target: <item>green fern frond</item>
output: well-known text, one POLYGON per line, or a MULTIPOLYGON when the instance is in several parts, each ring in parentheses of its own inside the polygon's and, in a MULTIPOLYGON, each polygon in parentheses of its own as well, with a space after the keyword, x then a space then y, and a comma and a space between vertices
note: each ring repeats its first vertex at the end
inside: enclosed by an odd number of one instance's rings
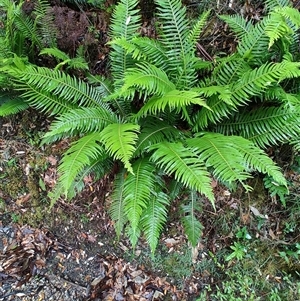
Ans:
POLYGON ((195 45, 195 44, 199 39, 201 33, 204 27, 211 12, 210 10, 209 10, 202 13, 199 18, 193 26, 191 30, 189 32, 188 39, 188 43, 191 45, 195 45))
POLYGON ((187 201, 189 203, 181 205, 181 210, 183 214, 181 218, 182 224, 183 222, 184 231, 187 236, 189 241, 193 247, 196 247, 199 241, 202 234, 203 225, 202 227, 202 225, 195 215, 196 212, 200 210, 199 201, 200 203, 199 197, 196 191, 191 191, 189 197, 187 201))
POLYGON ((73 182, 71 186, 68 191, 68 198, 71 199, 74 197, 83 190, 86 186, 85 181, 85 177, 92 175, 93 179, 94 182, 105 176, 105 174, 109 173, 111 170, 113 166, 112 162, 110 158, 102 157, 97 157, 95 160, 91 159, 91 160, 88 165, 80 172, 73 182))
POLYGON ((75 142, 72 145, 69 149, 65 152, 58 170, 60 174, 59 183, 63 186, 65 196, 68 197, 68 192, 72 185, 73 185, 76 178, 91 162, 93 160, 97 160, 102 157, 103 161, 107 156, 105 151, 101 144, 99 144, 99 133, 92 133, 80 138, 75 142))
MULTIPOLYGON (((30 94, 30 90, 41 91, 41 95, 46 92, 59 98, 66 102, 73 104, 77 104, 81 106, 96 106, 94 107, 102 106, 106 108, 109 107, 103 103, 102 95, 96 89, 82 81, 70 76, 69 75, 58 70, 52 70, 47 68, 31 66, 28 65, 24 71, 19 71, 11 73, 12 76, 15 76, 15 80, 18 90, 25 91, 30 94)), ((42 100, 41 98, 42 105, 49 105, 48 99, 42 100)))
POLYGON ((166 67, 168 58, 166 54, 166 51, 162 44, 159 40, 153 39, 146 37, 135 37, 132 39, 132 43, 136 45, 140 50, 140 52, 144 54, 146 58, 145 61, 158 67, 162 69, 163 71, 166 67))
POLYGON ((167 220, 168 209, 169 201, 169 197, 161 191, 155 195, 152 195, 147 203, 147 207, 143 212, 141 219, 141 227, 145 235, 147 241, 150 247, 152 255, 155 251, 159 241, 159 237, 164 226, 167 220))
POLYGON ((249 72, 251 68, 248 63, 237 54, 234 54, 229 57, 227 57, 220 59, 212 72, 211 82, 204 83, 200 82, 200 87, 212 86, 216 84, 220 86, 227 86, 228 84, 237 82, 244 73, 249 72))
POLYGON ((218 132, 227 135, 239 135, 250 140, 255 144, 262 148, 273 145, 278 145, 278 143, 288 142, 291 139, 298 136, 300 132, 299 115, 293 110, 289 109, 284 105, 277 107, 270 107, 266 108, 264 107, 248 112, 239 112, 232 118, 219 124, 215 129, 218 132))
MULTIPOLYGON (((299 71, 299 63, 298 63, 284 61, 280 63, 266 63, 257 68, 248 71, 241 75, 239 80, 236 82, 229 83, 229 87, 231 92, 231 98, 233 105, 229 105, 223 101, 219 97, 213 96, 207 100, 207 104, 211 110, 204 108, 196 114, 195 118, 196 122, 195 129, 201 129, 207 126, 209 122, 216 123, 220 121, 224 117, 228 117, 232 112, 236 111, 237 107, 244 105, 250 101, 251 97, 262 94, 269 87, 271 87, 284 79, 300 76, 299 71)), ((230 73, 230 69, 226 71, 230 73)))
POLYGON ((149 162, 149 158, 141 158, 132 165, 132 172, 134 173, 129 173, 126 178, 124 184, 124 210, 127 217, 130 223, 130 227, 132 232, 132 237, 136 237, 136 234, 139 228, 140 220, 142 216, 143 212, 147 207, 152 195, 155 190, 156 175, 154 172, 155 168, 153 163, 149 162))
POLYGON ((237 48, 238 53, 246 60, 259 65, 264 62, 267 61, 269 54, 268 55, 269 37, 265 34, 265 29, 266 25, 270 19, 270 16, 267 16, 261 21, 253 26, 246 35, 243 36, 240 41, 237 48))
POLYGON ((57 117, 55 121, 51 125, 50 130, 43 136, 42 144, 55 142, 65 136, 67 132, 70 137, 75 133, 99 132, 104 129, 107 125, 118 122, 118 118, 110 111, 100 107, 96 108, 87 108, 83 107, 81 108, 73 109, 68 112, 64 113, 57 117))
POLYGON ((186 18, 186 9, 179 0, 156 0, 155 2, 158 7, 158 11, 157 15, 162 28, 162 32, 160 36, 160 40, 165 48, 168 59, 168 67, 166 71, 170 78, 176 85, 178 89, 190 87, 196 82, 196 73, 192 65, 196 62, 194 53, 195 49, 195 43, 189 43, 189 35, 190 31, 188 18, 186 18))
POLYGON ((271 48, 275 42, 277 40, 282 37, 289 36, 293 34, 293 30, 289 27, 285 19, 280 13, 276 12, 273 11, 270 16, 271 16, 269 21, 266 25, 265 28, 265 32, 269 38, 269 43, 268 48, 271 48))
POLYGON ((250 31, 253 27, 253 24, 249 21, 248 21, 240 15, 238 14, 234 14, 236 15, 220 15, 219 18, 228 24, 232 31, 236 34, 239 39, 241 39, 250 32, 250 31))
POLYGON ((37 0, 39 1, 35 2, 34 13, 35 17, 35 21, 38 26, 38 32, 41 37, 41 41, 42 41, 44 47, 55 47, 57 38, 58 32, 57 28, 54 22, 54 16, 52 12, 52 8, 49 2, 50 1, 42 0, 37 0), (47 26, 44 25, 47 24, 47 26))
MULTIPOLYGON (((141 18, 139 14, 139 10, 135 8, 139 5, 137 0, 122 0, 116 7, 113 13, 111 18, 110 33, 110 37, 112 41, 118 38, 124 38, 129 41, 135 36, 138 35, 138 30, 140 26, 141 18)), ((115 81, 114 83, 116 89, 122 85, 124 76, 126 71, 129 67, 134 67, 134 61, 130 55, 126 54, 126 50, 121 47, 117 45, 112 45, 110 53, 111 69, 112 75, 115 81)))
POLYGON ((39 49, 43 49, 43 45, 37 29, 36 23, 29 17, 26 16, 21 13, 17 13, 15 17, 14 22, 19 30, 25 38, 27 38, 35 44, 39 49))
POLYGON ((22 98, 31 106, 42 112, 47 112, 50 116, 53 115, 60 114, 76 108, 79 106, 66 101, 49 92, 45 91, 42 89, 38 89, 33 84, 32 86, 27 82, 26 86, 21 84, 19 87, 26 92, 21 94, 22 98))
POLYGON ((280 184, 287 185, 284 177, 275 164, 261 149, 257 147, 250 141, 244 138, 237 136, 227 136, 217 133, 205 133, 199 137, 187 139, 187 145, 192 148, 197 155, 206 163, 206 166, 213 168, 213 172, 216 177, 224 182, 232 183, 236 181, 240 182, 247 191, 251 188, 244 183, 245 180, 251 177, 250 171, 254 170, 271 175, 280 184))
POLYGON ((124 80, 124 84, 122 88, 121 93, 126 91, 130 88, 135 87, 140 93, 141 89, 146 95, 156 94, 157 95, 162 95, 167 92, 175 89, 175 85, 170 81, 166 73, 161 69, 153 65, 146 63, 141 64, 137 64, 137 68, 129 69, 126 73, 124 80))
POLYGON ((157 115, 162 112, 167 108, 171 111, 175 111, 177 113, 184 109, 187 106, 194 104, 207 108, 207 110, 210 110, 204 99, 200 97, 198 92, 190 91, 183 91, 173 90, 166 93, 161 97, 152 97, 140 110, 136 115, 138 118, 149 115, 157 115))
POLYGON ((24 99, 19 97, 15 97, 9 98, 7 95, 3 94, 5 95, 0 95, 0 116, 3 117, 14 114, 18 113, 18 112, 26 110, 29 106, 24 100, 24 99))
POLYGON ((286 21, 291 28, 295 31, 300 27, 300 13, 298 9, 292 7, 286 6, 285 7, 277 8, 274 11, 275 14, 279 14, 285 17, 286 21))
POLYGON ((143 61, 161 68, 163 70, 166 66, 167 57, 165 50, 159 40, 149 39, 151 38, 138 36, 133 38, 129 41, 123 37, 115 39, 108 44, 120 46, 126 51, 126 54, 130 54, 134 60, 143 61))
POLYGON ((47 55, 52 56, 58 60, 65 61, 70 59, 69 55, 57 48, 53 47, 51 48, 45 48, 41 50, 39 54, 42 55, 47 55))
POLYGON ((117 175, 114 181, 113 190, 111 197, 112 202, 111 202, 109 210, 109 213, 111 217, 114 222, 114 226, 117 236, 118 240, 119 239, 122 233, 124 227, 128 220, 128 219, 125 213, 124 202, 124 185, 127 173, 127 169, 122 169, 117 175))
POLYGON ((210 97, 214 95, 217 95, 219 99, 223 101, 229 105, 233 105, 232 101, 231 100, 231 93, 230 89, 228 85, 224 85, 220 86, 209 86, 205 87, 197 88, 192 89, 192 91, 196 91, 205 97, 210 97))
POLYGON ((271 197, 275 197, 278 196, 283 206, 286 207, 286 197, 289 193, 289 192, 288 188, 284 185, 279 185, 279 184, 275 182, 273 178, 269 176, 265 176, 263 180, 265 188, 266 188, 269 190, 270 194, 271 197))
POLYGON ((279 7, 291 7, 292 5, 291 1, 289 0, 264 0, 267 10, 270 11, 274 10, 274 8, 279 7))
MULTIPOLYGON (((108 43, 110 44, 108 45, 118 46, 120 47, 126 51, 126 55, 131 54, 131 55, 133 59, 138 61, 141 60, 146 60, 147 57, 145 53, 135 44, 131 41, 129 41, 124 37, 119 37, 121 38, 116 38, 108 43)), ((141 37, 136 37, 135 40, 137 39, 141 39, 141 37)))
POLYGON ((164 170, 167 174, 171 175, 174 174, 175 179, 191 189, 194 189, 205 195, 213 204, 214 198, 210 182, 210 178, 203 161, 194 152, 192 148, 185 147, 182 143, 178 142, 174 143, 162 142, 155 145, 150 146, 149 149, 154 151, 151 157, 151 160, 164 170))
POLYGON ((141 131, 137 143, 135 154, 137 156, 146 151, 149 146, 159 143, 166 140, 170 142, 174 141, 181 138, 182 134, 178 129, 164 121, 156 118, 149 117, 143 120, 141 124, 141 131))
POLYGON ((121 160, 127 170, 131 173, 133 173, 133 170, 130 161, 135 150, 135 145, 138 138, 137 134, 140 128, 140 126, 136 124, 127 123, 121 124, 123 123, 113 123, 115 124, 110 124, 102 130, 99 134, 100 138, 99 139, 105 148, 107 153, 111 156, 116 160, 121 160))

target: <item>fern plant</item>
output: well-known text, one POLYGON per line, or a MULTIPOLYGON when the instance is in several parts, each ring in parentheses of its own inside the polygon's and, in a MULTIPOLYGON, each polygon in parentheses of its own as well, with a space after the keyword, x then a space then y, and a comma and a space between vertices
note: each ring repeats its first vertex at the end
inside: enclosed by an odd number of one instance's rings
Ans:
POLYGON ((118 237, 122 234, 124 228, 134 247, 143 232, 153 252, 154 252, 173 200, 183 194, 190 196, 182 206, 182 223, 192 246, 196 246, 201 235, 201 225, 196 217, 200 199, 206 197, 214 205, 214 196, 211 181, 213 177, 228 185, 239 183, 247 190, 251 189, 247 183, 254 171, 266 174, 274 184, 286 187, 286 181, 280 170, 264 151, 267 146, 290 141, 299 137, 299 95, 291 92, 293 80, 300 76, 299 63, 293 60, 294 56, 291 45, 299 27, 295 9, 282 7, 271 7, 269 15, 255 25, 234 17, 222 17, 236 31, 240 41, 237 53, 213 62, 204 62, 195 55, 195 44, 210 13, 206 12, 191 25, 179 0, 156 0, 159 33, 157 40, 139 36, 140 20, 137 0, 121 0, 112 15, 110 35, 110 46, 111 78, 107 79, 89 75, 87 82, 68 75, 59 69, 53 70, 32 65, 16 56, 6 61, 1 70, 10 81, 10 85, 5 87, 17 92, 17 97, 9 100, 0 109, 1 114, 15 113, 26 104, 57 117, 41 143, 50 143, 68 137, 77 137, 63 156, 59 169, 61 175, 53 197, 62 195, 71 198, 82 189, 84 176, 92 173, 96 179, 107 173, 117 164, 118 169, 111 198, 110 211, 118 237), (283 19, 280 30, 271 26, 279 17, 283 19), (208 75, 198 80, 202 70, 208 75))

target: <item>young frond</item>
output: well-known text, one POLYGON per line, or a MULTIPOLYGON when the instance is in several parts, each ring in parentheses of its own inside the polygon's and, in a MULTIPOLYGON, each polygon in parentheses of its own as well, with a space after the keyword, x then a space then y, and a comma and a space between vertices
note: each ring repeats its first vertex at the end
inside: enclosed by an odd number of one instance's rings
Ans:
POLYGON ((105 148, 106 152, 116 160, 121 160, 127 170, 131 173, 133 172, 132 167, 130 161, 135 150, 135 145, 138 138, 138 133, 140 128, 138 124, 124 123, 113 123, 105 127, 99 134, 99 139, 105 148))
POLYGON ((167 220, 168 208, 169 203, 169 199, 168 195, 161 191, 160 192, 150 197, 146 208, 143 212, 141 219, 141 227, 145 235, 147 241, 150 247, 152 253, 154 253, 159 241, 159 237, 164 226, 167 220))
POLYGON ((204 163, 199 156, 195 154, 193 148, 185 147, 182 143, 178 142, 174 143, 164 142, 159 143, 148 148, 154 151, 151 157, 151 160, 160 167, 168 174, 170 175, 174 174, 175 179, 191 189, 194 189, 203 194, 213 203, 214 197, 211 186, 209 174, 205 167, 204 163))
POLYGON ((143 212, 147 207, 148 203, 151 198, 153 193, 155 190, 155 184, 156 174, 154 173, 155 167, 149 160, 148 158, 141 158, 132 165, 132 169, 133 173, 129 173, 126 178, 124 184, 124 210, 127 217, 130 223, 130 227, 135 238, 136 234, 137 229, 138 230, 141 217, 143 212))
POLYGON ((299 30, 300 24, 300 13, 298 9, 292 7, 286 6, 287 7, 278 8, 273 11, 275 12, 273 13, 282 15, 286 20, 290 27, 296 32, 298 28, 299 30))
POLYGON ((0 116, 3 117, 14 114, 18 113, 18 112, 26 110, 29 106, 24 100, 23 98, 18 97, 8 98, 7 95, 0 95, 0 116))
POLYGON ((140 110, 136 115, 138 118, 149 115, 157 115, 162 112, 167 108, 171 111, 175 111, 177 113, 184 109, 187 106, 194 104, 207 108, 207 110, 211 110, 210 109, 203 98, 199 97, 199 93, 194 91, 185 91, 173 90, 166 93, 160 97, 152 97, 140 110))
POLYGON ((200 201, 196 191, 191 191, 188 199, 186 204, 182 204, 181 206, 181 210, 183 215, 181 218, 182 224, 183 222, 184 231, 187 236, 190 243, 191 243, 192 247, 196 247, 202 234, 203 225, 202 227, 202 225, 195 215, 198 210, 199 212, 200 208, 199 203, 200 201))
POLYGON ((129 88, 134 87, 138 92, 142 91, 148 95, 154 94, 158 95, 162 95, 167 92, 175 89, 174 85, 169 79, 166 73, 161 69, 153 65, 146 63, 141 64, 137 64, 136 68, 129 69, 126 73, 124 80, 124 84, 122 88, 121 93, 126 92, 129 88))
POLYGON ((293 34, 293 30, 289 27, 285 19, 280 13, 276 12, 272 12, 270 20, 267 23, 265 27, 265 32, 269 38, 269 43, 268 48, 270 49, 272 45, 276 42, 275 41, 282 37, 287 36, 291 36, 289 35, 293 34))
POLYGON ((124 204, 124 183, 126 178, 127 172, 127 171, 124 167, 117 175, 114 181, 113 190, 113 192, 111 196, 112 203, 110 204, 109 213, 111 217, 114 222, 114 226, 117 236, 118 240, 119 239, 122 233, 124 227, 128 219, 125 213, 124 204))
POLYGON ((251 21, 248 21, 240 15, 238 14, 234 14, 236 15, 223 15, 219 16, 220 19, 227 23, 232 30, 237 36, 240 40, 241 39, 250 32, 250 31, 253 27, 253 23, 252 25, 251 21))
POLYGON ((71 110, 58 116, 55 121, 51 125, 49 131, 44 135, 42 143, 51 143, 60 139, 67 133, 71 136, 78 133, 99 132, 104 129, 107 125, 118 122, 118 118, 112 112, 100 107, 96 108, 88 108, 83 107, 71 110))
POLYGON ((98 143, 99 139, 99 133, 93 133, 82 137, 72 144, 72 146, 65 152, 58 170, 61 175, 60 176, 59 181, 63 187, 65 196, 68 197, 68 192, 72 185, 73 185, 76 178, 90 163, 93 159, 94 160, 101 158, 107 158, 106 152, 100 143, 98 143))
POLYGON ((189 33, 188 39, 190 44, 191 45, 195 45, 195 44, 199 39, 201 32, 206 23, 209 16, 211 12, 212 11, 208 10, 201 14, 199 18, 193 26, 189 33))

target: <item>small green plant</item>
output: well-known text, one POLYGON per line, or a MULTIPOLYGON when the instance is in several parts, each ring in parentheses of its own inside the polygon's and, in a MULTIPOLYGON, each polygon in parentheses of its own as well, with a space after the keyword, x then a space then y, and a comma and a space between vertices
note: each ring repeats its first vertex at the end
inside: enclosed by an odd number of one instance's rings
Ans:
POLYGON ((239 242, 233 242, 235 243, 231 246, 229 247, 234 251, 229 255, 227 256, 225 260, 228 261, 235 259, 240 260, 241 260, 245 257, 247 253, 247 249, 244 244, 243 244, 239 242))
POLYGON ((288 265, 291 265, 293 260, 294 260, 298 261, 300 257, 300 243, 296 243, 295 245, 291 246, 286 246, 283 251, 280 251, 279 253, 280 257, 281 257, 285 260, 288 265))

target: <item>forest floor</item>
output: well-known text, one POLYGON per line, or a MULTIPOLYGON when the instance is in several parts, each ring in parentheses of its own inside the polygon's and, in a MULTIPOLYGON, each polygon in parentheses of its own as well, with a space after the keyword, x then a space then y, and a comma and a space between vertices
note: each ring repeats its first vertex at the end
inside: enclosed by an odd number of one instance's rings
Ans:
MULTIPOLYGON (((168 223, 162 235, 158 249, 153 256, 142 238, 134 250, 126 238, 117 240, 112 222, 107 212, 110 202, 112 174, 94 183, 92 178, 85 178, 85 189, 70 202, 60 198, 52 205, 49 196, 57 180, 57 169, 61 155, 69 146, 70 141, 64 140, 46 147, 39 147, 40 139, 52 121, 34 111, 30 110, 12 117, 0 119, 0 301, 17 300, 180 300, 300 300, 300 196, 300 158, 292 154, 290 149, 284 146, 269 152, 282 168, 289 182, 290 194, 281 200, 275 197, 269 197, 258 174, 249 183, 254 187, 253 192, 247 194, 240 189, 233 193, 217 182, 213 182, 216 198, 216 212, 204 198, 201 212, 198 217, 203 225, 202 239, 194 250, 189 246, 178 219, 178 212, 170 210, 168 223)), ((65 6, 53 6, 59 33, 58 46, 73 56, 80 44, 84 44, 92 73, 105 75, 107 68, 107 22, 111 4, 106 1, 101 11, 93 9, 85 11, 65 6)), ((213 56, 217 51, 234 51, 235 38, 213 18, 200 42, 205 48, 198 54, 213 56)), ((259 3, 254 7, 238 5, 233 12, 243 13, 249 18, 256 18, 264 11, 259 3)), ((153 24, 147 13, 150 9, 145 3, 143 32, 148 35, 153 34, 153 24)), ((25 9, 30 13, 31 2, 27 0, 25 9)))

